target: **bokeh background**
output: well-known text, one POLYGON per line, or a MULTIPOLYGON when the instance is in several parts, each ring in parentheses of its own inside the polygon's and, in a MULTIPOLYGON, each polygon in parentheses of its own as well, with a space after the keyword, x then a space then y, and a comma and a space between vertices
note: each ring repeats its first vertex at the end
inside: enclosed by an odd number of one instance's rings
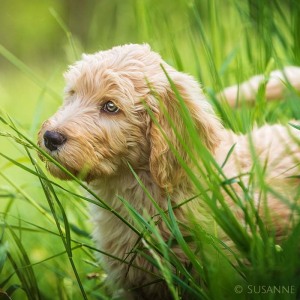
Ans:
MULTIPOLYGON (((0 13, 1 25, 0 29, 1 47, 0 66, 1 70, 0 85, 1 107, 13 114, 15 118, 25 123, 26 117, 31 121, 43 82, 60 95, 63 86, 62 73, 70 63, 79 58, 82 52, 90 53, 126 43, 138 43, 147 42, 170 63, 196 76, 207 87, 219 88, 216 83, 216 71, 223 84, 234 83, 265 69, 270 59, 276 59, 276 64, 299 64, 299 22, 291 13, 298 4, 292 0, 282 2, 272 1, 192 1, 177 0, 171 1, 128 0, 124 1, 112 0, 87 1, 73 0, 45 0, 41 1, 33 0, 26 2, 18 0, 2 0, 0 13), (21 65, 17 66, 12 63, 12 54, 29 68, 21 65), (237 75, 237 68, 243 68, 243 72, 237 75), (199 62, 195 62, 195 52, 199 62), (210 49, 205 49, 206 42, 210 49), (37 82, 40 86, 36 87, 37 82)), ((39 102, 47 101, 47 109, 51 100, 40 99, 39 102)))
MULTIPOLYGON (((256 0, 241 1, 237 0, 61 0, 0 0, 0 115, 8 116, 31 140, 35 141, 40 124, 55 111, 62 101, 64 83, 62 74, 83 52, 91 53, 126 43, 149 43, 154 50, 159 52, 167 62, 179 69, 193 75, 202 83, 208 98, 213 101, 213 95, 225 86, 239 82, 255 74, 262 73, 287 65, 300 65, 300 14, 299 4, 297 0, 278 1, 256 0)), ((55 232, 55 227, 48 216, 49 210, 39 182, 35 177, 1 156, 0 163, 0 232, 2 247, 9 249, 19 268, 25 267, 24 254, 9 235, 11 228, 15 231, 31 263, 35 265, 34 270, 43 299, 81 299, 74 275, 66 259, 61 242, 55 235, 45 233, 45 229, 55 232)), ((293 101, 269 106, 259 112, 253 109, 239 115, 238 111, 226 111, 234 122, 224 124, 237 131, 244 131, 258 121, 274 121, 300 117, 299 106, 293 101)), ((74 226, 72 230, 78 241, 89 243, 90 224, 84 201, 74 200, 71 196, 62 194, 62 201, 70 221, 74 226)), ((87 280, 87 274, 99 271, 91 250, 83 249, 74 253, 77 268, 90 298, 101 299, 96 288, 102 284, 100 279, 87 280)), ((0 126, 0 152, 29 167, 30 162, 23 148, 7 135, 8 130, 4 123, 0 126)), ((11 260, 6 260, 3 269, 0 262, 0 284, 11 275, 10 284, 16 284, 20 281, 11 260)), ((28 295, 16 288, 15 299, 25 299, 28 295)), ((73 187, 77 192, 79 187, 73 187)))

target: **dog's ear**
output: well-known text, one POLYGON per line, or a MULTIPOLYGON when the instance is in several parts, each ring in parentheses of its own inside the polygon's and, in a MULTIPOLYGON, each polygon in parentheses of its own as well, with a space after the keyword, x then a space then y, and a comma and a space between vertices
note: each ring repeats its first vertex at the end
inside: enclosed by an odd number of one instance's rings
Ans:
POLYGON ((159 87, 154 89, 157 94, 156 96, 151 95, 150 106, 154 107, 153 112, 154 117, 151 123, 149 132, 151 145, 150 162, 150 171, 154 179, 159 186, 170 192, 186 178, 184 171, 174 153, 175 151, 189 166, 189 159, 187 154, 177 137, 175 131, 180 135, 181 139, 184 143, 188 141, 188 133, 185 127, 180 111, 181 110, 178 97, 178 92, 193 121, 196 129, 203 144, 212 154, 220 142, 220 136, 222 128, 221 124, 215 115, 210 105, 205 98, 198 83, 189 75, 175 71, 173 71, 170 75, 174 87, 172 88, 169 81, 164 80, 164 87, 161 82, 159 87))

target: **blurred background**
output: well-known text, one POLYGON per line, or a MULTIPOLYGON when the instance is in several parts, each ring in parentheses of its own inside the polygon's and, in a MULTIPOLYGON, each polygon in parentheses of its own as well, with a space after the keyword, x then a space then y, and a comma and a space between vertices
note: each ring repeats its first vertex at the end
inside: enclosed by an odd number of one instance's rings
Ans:
MULTIPOLYGON (((124 43, 138 43, 147 42, 169 62, 177 67, 195 75, 204 85, 218 89, 218 84, 229 84, 265 69, 271 57, 282 64, 299 63, 299 17, 291 13, 299 5, 296 0, 280 1, 260 1, 256 0, 242 1, 227 0, 223 1, 178 0, 174 1, 142 0, 128 0, 124 1, 112 0, 91 0, 87 1, 75 0, 32 0, 28 1, 2 0, 0 14, 1 25, 0 30, 0 96, 2 109, 7 110, 17 119, 25 123, 27 115, 31 122, 42 84, 48 85, 60 95, 63 84, 61 74, 71 62, 79 58, 82 52, 94 52, 124 43), (12 56, 24 63, 17 66, 12 56), (237 69, 242 66, 244 71, 237 75, 237 69), (24 113, 24 106, 26 106, 26 117, 24 113), (40 85, 38 90, 35 84, 40 85)), ((51 102, 43 98, 38 102, 51 102)))
MULTIPOLYGON (((61 103, 64 83, 62 75, 69 65, 80 58, 82 52, 91 53, 126 43, 149 43, 155 51, 159 52, 166 61, 179 69, 194 75, 202 84, 205 90, 213 93, 228 85, 243 81, 250 76, 284 66, 300 64, 300 39, 299 2, 294 0, 283 1, 251 0, 246 1, 226 0, 177 0, 173 1, 147 0, 88 0, 33 0, 24 2, 20 0, 1 0, 0 21, 0 109, 7 113, 29 131, 31 138, 35 138, 40 123, 54 112, 61 103)), ((2 139, 1 148, 8 147, 2 139)), ((233 126, 235 130, 240 130, 239 126, 233 126)))
POLYGON ((47 108, 51 107, 51 100, 57 105, 60 99, 45 100, 40 94, 43 83, 60 95, 63 87, 62 72, 84 52, 91 53, 125 43, 138 43, 147 42, 170 63, 196 76, 205 86, 220 90, 220 84, 234 83, 258 72, 264 71, 271 58, 276 60, 276 64, 299 64, 299 21, 292 12, 300 5, 295 0, 283 1, 238 1, 230 0, 220 1, 178 0, 174 1, 142 0, 128 0, 124 1, 112 0, 85 1, 77 0, 33 0, 26 2, 18 0, 1 0, 0 25, 0 98, 1 108, 8 111, 17 119, 26 124, 26 116, 31 121, 37 102, 47 102, 47 108), (239 68, 243 68, 243 72, 236 73, 239 68))
MULTIPOLYGON (((299 1, 293 0, 282 1, 258 0, 106 0, 1 0, 0 13, 0 114, 11 118, 16 126, 26 134, 31 140, 35 141, 40 124, 55 111, 62 101, 64 83, 62 74, 83 52, 91 53, 126 43, 148 43, 169 63, 179 69, 195 76, 203 85, 207 97, 213 101, 214 94, 226 86, 242 81, 251 76, 287 65, 300 65, 300 14, 299 1)), ((54 235, 42 233, 34 226, 55 231, 56 227, 46 218, 49 211, 38 179, 6 158, 0 156, 0 220, 4 229, 17 227, 17 235, 23 246, 14 248, 15 240, 5 242, 15 260, 17 267, 29 263, 21 260, 26 252, 31 263, 36 263, 35 270, 39 287, 43 292, 43 298, 55 299, 51 295, 51 289, 57 298, 81 299, 74 276, 64 256, 61 241, 54 235)), ((219 111, 226 125, 237 131, 244 131, 256 122, 286 120, 300 117, 299 106, 288 99, 286 103, 272 104, 259 112, 254 108, 241 112, 231 110, 219 111)), ((74 235, 81 241, 89 241, 90 227, 84 201, 76 201, 68 194, 61 197, 70 221, 73 225, 74 235)), ((0 124, 0 153, 24 165, 31 166, 29 159, 21 146, 8 136, 10 131, 4 124, 0 124)), ((100 284, 88 281, 86 274, 98 270, 91 251, 83 250, 75 257, 81 278, 91 297, 98 298, 94 287, 100 284)), ((16 284, 21 280, 15 273, 11 259, 0 273, 0 283, 14 273, 11 282, 16 284)), ((19 290, 15 299, 24 299, 25 294, 19 290)))

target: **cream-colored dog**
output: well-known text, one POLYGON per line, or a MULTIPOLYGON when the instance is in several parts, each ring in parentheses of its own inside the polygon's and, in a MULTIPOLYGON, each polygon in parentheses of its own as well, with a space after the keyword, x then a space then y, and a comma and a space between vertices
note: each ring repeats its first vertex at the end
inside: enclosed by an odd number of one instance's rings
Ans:
MULTIPOLYGON (((119 197, 125 198, 141 215, 146 211, 148 216, 156 215, 157 211, 130 169, 129 164, 161 208, 167 210, 167 197, 175 205, 193 196, 198 193, 173 151, 180 155, 187 166, 197 172, 192 161, 174 132, 167 115, 171 118, 173 124, 184 142, 188 143, 188 138, 182 118, 179 112, 179 102, 162 67, 163 66, 184 101, 202 142, 221 166, 232 146, 236 145, 223 170, 229 179, 251 171, 253 163, 248 136, 238 135, 224 128, 204 96, 198 83, 189 75, 179 72, 164 62, 158 54, 153 52, 148 45, 136 45, 132 44, 117 47, 91 55, 83 55, 82 60, 71 66, 65 75, 66 85, 64 103, 57 113, 44 123, 39 134, 39 145, 75 176, 83 176, 94 192, 120 215, 130 223, 134 223, 127 210, 119 197)), ((252 138, 256 153, 262 165, 266 165, 267 180, 293 201, 294 195, 290 185, 295 186, 296 180, 287 177, 299 174, 300 152, 298 142, 299 133, 296 129, 279 125, 271 126, 267 125, 252 131, 252 138)), ((103 262, 112 283, 118 288, 131 289, 141 286, 146 286, 132 292, 130 297, 138 299, 167 299, 171 298, 167 288, 163 283, 151 285, 157 271, 146 259, 138 255, 133 264, 129 269, 127 264, 103 255, 103 262)), ((138 235, 114 214, 97 206, 93 206, 91 212, 94 225, 93 237, 99 249, 121 259, 127 258, 127 263, 133 257, 128 255, 138 240, 138 235)), ((274 197, 268 196, 268 203, 276 232, 280 236, 288 226, 289 208, 274 197)), ((196 200, 175 210, 176 217, 180 223, 188 223, 188 210, 196 211, 200 204, 196 200)), ((67 175, 51 162, 46 162, 47 167, 54 176, 63 179, 68 179, 67 175)), ((163 237, 167 239, 169 234, 163 223, 158 223, 158 227, 163 237)), ((232 89, 226 96, 232 101, 235 96, 232 89)), ((178 249, 178 254, 184 262, 184 257, 178 249)), ((240 179, 247 181, 246 176, 240 179)))

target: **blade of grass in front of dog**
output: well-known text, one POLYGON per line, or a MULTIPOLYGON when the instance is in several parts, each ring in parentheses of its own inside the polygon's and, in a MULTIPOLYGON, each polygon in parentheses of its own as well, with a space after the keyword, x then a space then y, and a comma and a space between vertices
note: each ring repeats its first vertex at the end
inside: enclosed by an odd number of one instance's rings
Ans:
MULTIPOLYGON (((249 145, 254 167, 255 180, 253 183, 254 188, 258 191, 250 201, 249 200, 250 208, 247 215, 255 220, 257 227, 254 227, 250 218, 247 222, 251 229, 252 229, 253 235, 252 247, 249 259, 256 265, 261 268, 266 270, 273 266, 276 260, 275 249, 275 232, 271 233, 274 228, 267 228, 265 224, 272 224, 271 212, 270 212, 267 201, 271 194, 268 186, 265 181, 268 159, 268 157, 265 162, 260 162, 257 157, 257 154, 254 145, 255 141, 253 141, 252 135, 249 135, 249 145), (264 223, 262 222, 260 215, 264 218, 264 223), (259 216, 258 211, 262 211, 259 216)), ((280 197, 276 197, 277 199, 280 200, 280 197)))
POLYGON ((174 299, 179 299, 172 278, 172 268, 169 255, 170 250, 168 246, 166 244, 157 227, 155 223, 154 223, 152 219, 149 223, 152 228, 152 232, 155 238, 158 249, 159 247, 159 252, 155 251, 153 247, 149 245, 148 241, 144 240, 143 241, 146 246, 150 252, 158 267, 174 299))
MULTIPOLYGON (((196 158, 191 151, 194 147, 188 147, 191 146, 184 142, 183 137, 179 134, 178 130, 175 125, 166 108, 164 104, 159 97, 156 97, 159 102, 161 107, 160 108, 165 116, 168 122, 175 134, 180 143, 183 147, 186 152, 192 160, 202 177, 207 175, 203 173, 203 171, 200 167, 199 163, 196 158)), ((150 108, 145 105, 145 107, 151 118, 155 124, 159 129, 164 138, 168 144, 168 145, 182 166, 191 178, 197 183, 198 179, 194 173, 194 172, 190 170, 185 161, 180 155, 164 131, 153 113, 150 108)), ((197 143, 201 145, 203 150, 207 152, 207 150, 197 138, 196 143, 197 143)), ((188 124, 193 127, 194 126, 193 122, 188 124)), ((193 133, 195 134, 194 130, 193 133)), ((155 96, 157 96, 156 93, 155 96)))
MULTIPOLYGON (((199 154, 200 152, 202 157, 206 157, 208 159, 200 159, 206 168, 213 172, 214 170, 209 166, 212 164, 218 170, 219 174, 226 178, 222 171, 222 167, 221 169, 211 154, 205 146, 199 137, 199 133, 196 129, 193 120, 184 100, 180 94, 172 79, 170 77, 163 66, 161 65, 162 68, 180 105, 179 112, 183 120, 185 127, 186 125, 186 130, 189 135, 192 142, 192 146, 193 146, 199 154)), ((173 129, 176 136, 179 140, 181 144, 189 155, 190 157, 198 168, 201 173, 204 177, 207 174, 202 171, 197 162, 198 157, 196 158, 190 150, 190 147, 183 141, 174 124, 172 120, 166 111, 164 111, 168 121, 173 129)), ((174 151, 175 155, 177 153, 174 151)), ((180 157, 177 158, 180 159, 180 157)))
POLYGON ((125 199, 123 197, 119 196, 118 198, 119 198, 127 209, 128 211, 131 215, 137 222, 136 223, 141 226, 140 230, 142 230, 145 228, 151 232, 151 226, 150 226, 148 221, 134 209, 132 205, 125 199))
MULTIPOLYGON (((151 217, 149 217, 150 221, 149 221, 138 212, 136 210, 127 200, 119 196, 119 198, 122 202, 133 219, 138 226, 140 227, 140 231, 143 233, 140 237, 141 238, 146 238, 152 235, 155 231, 157 234, 157 230, 156 226, 151 226, 151 217)), ((147 243, 152 249, 156 249, 156 251, 160 252, 159 248, 149 241, 147 241, 147 243)), ((160 253, 161 256, 164 253, 160 253)))
MULTIPOLYGON (((201 299, 208 299, 204 291, 194 282, 195 274, 191 274, 186 268, 186 267, 175 254, 170 247, 169 243, 166 243, 160 234, 154 223, 152 222, 153 229, 160 251, 159 253, 156 253, 153 248, 148 246, 148 248, 152 255, 152 258, 145 253, 141 253, 147 260, 151 262, 154 258, 156 267, 160 269, 173 295, 180 296, 178 288, 187 289, 191 295, 198 297, 201 299), (179 274, 187 279, 188 285, 187 285, 175 274, 179 274), (174 267, 175 271, 170 272, 174 267), (177 283, 177 287, 173 284, 177 283), (160 255, 163 254, 163 256, 160 255)), ((197 259, 196 255, 194 259, 197 259)), ((148 244, 148 241, 145 243, 148 244)), ((154 262, 151 263, 154 264, 154 262)))
POLYGON ((170 267, 169 264, 166 264, 165 266, 166 260, 165 261, 163 257, 162 259, 151 247, 147 247, 150 252, 153 258, 155 259, 159 269, 162 274, 162 275, 166 282, 173 299, 178 300, 179 300, 179 297, 175 287, 173 283, 172 276, 172 272, 170 267))
MULTIPOLYGON (((15 230, 19 230, 33 232, 44 232, 47 234, 52 234, 50 235, 61 237, 59 233, 52 231, 47 228, 42 227, 30 222, 26 221, 27 220, 22 220, 18 218, 18 220, 31 226, 36 228, 38 229, 33 229, 25 227, 18 225, 19 226, 10 225, 10 228, 15 230)), ((95 248, 95 247, 82 242, 83 241, 78 241, 74 239, 71 239, 72 243, 74 243, 78 245, 76 249, 81 247, 84 248, 88 249, 94 252, 98 252, 105 256, 109 257, 112 259, 129 264, 126 262, 124 262, 124 260, 113 255, 100 250, 101 249, 95 248)), ((146 270, 133 264, 132 263, 132 267, 136 268, 152 275, 155 275, 147 270, 146 270)), ((67 254, 67 251, 63 252, 67 254)), ((0 225, 2 225, 1 222, 0 225)))
MULTIPOLYGON (((189 288, 191 293, 198 296, 203 296, 200 298, 207 299, 202 292, 198 287, 193 284, 193 279, 192 275, 188 272, 182 263, 173 252, 169 244, 165 242, 160 233, 154 222, 150 220, 149 225, 152 229, 151 232, 154 234, 153 239, 155 236, 155 241, 149 243, 149 239, 143 241, 152 256, 147 255, 145 252, 139 251, 139 254, 145 258, 159 269, 168 286, 170 290, 173 295, 173 297, 177 299, 178 295, 177 287, 173 284, 176 282, 178 283, 178 279, 172 270, 173 268, 183 276, 187 279, 191 287, 189 288)), ((182 285, 182 282, 179 283, 182 285)))
POLYGON ((290 126, 298 130, 300 130, 300 125, 295 124, 291 123, 288 123, 290 126))
POLYGON ((14 140, 17 143, 21 145, 25 146, 29 148, 31 148, 33 147, 29 144, 25 142, 21 139, 7 132, 0 132, 0 136, 3 137, 9 138, 14 140))
POLYGON ((195 259, 195 256, 191 249, 184 239, 180 230, 177 223, 172 207, 170 199, 168 199, 168 212, 170 217, 172 233, 174 237, 177 241, 189 260, 193 265, 196 269, 198 273, 199 274, 203 276, 203 268, 199 263, 197 259, 195 259))
MULTIPOLYGON (((177 270, 189 278, 189 275, 182 264, 179 262, 174 254, 170 252, 171 250, 169 245, 163 240, 155 222, 154 222, 150 216, 146 219, 137 212, 132 206, 129 202, 122 198, 120 199, 124 204, 133 219, 138 225, 144 233, 140 240, 146 241, 148 247, 152 249, 153 253, 155 252, 158 257, 164 257, 165 262, 168 263, 171 261, 172 265, 176 266, 177 270), (170 260, 169 255, 173 258, 170 260)), ((139 249, 138 245, 136 245, 135 249, 131 249, 130 253, 136 253, 130 261, 129 266, 133 263, 136 256, 138 254, 144 257, 152 263, 154 262, 147 254, 139 249)), ((160 262, 162 261, 158 261, 156 267, 161 268, 160 262)), ((169 273, 165 273, 164 276, 169 276, 169 273)), ((164 219, 164 216, 161 216, 162 220, 164 219)), ((167 224, 168 228, 171 226, 167 224)), ((190 281, 193 279, 190 277, 190 281)), ((170 280, 170 278, 167 279, 170 280)))
MULTIPOLYGON (((213 203, 203 187, 203 185, 195 175, 193 171, 189 168, 180 156, 172 144, 171 144, 150 110, 148 110, 151 117, 157 126, 158 126, 169 145, 172 151, 191 179, 194 183, 196 187, 200 191, 208 206, 212 208, 213 211, 216 215, 216 219, 227 233, 228 232, 234 233, 234 239, 238 244, 241 249, 249 249, 249 238, 239 223, 235 218, 230 209, 223 198, 222 194, 218 190, 218 198, 225 211, 221 212, 213 203), (223 216, 225 212, 227 216, 223 216), (228 217, 231 222, 228 222, 228 217)), ((182 98, 173 82, 166 71, 165 73, 178 99, 181 106, 179 112, 183 111, 182 116, 187 127, 190 136, 192 137, 194 147, 198 146, 198 152, 201 153, 202 159, 207 170, 208 171, 198 169, 205 180, 207 179, 206 172, 217 179, 220 183, 216 170, 211 167, 210 161, 218 171, 218 173, 224 175, 222 170, 214 160, 208 151, 199 140, 198 134, 195 129, 193 122, 190 117, 189 113, 182 98)), ((167 119, 180 142, 192 159, 197 163, 193 154, 191 154, 190 150, 182 140, 176 129, 173 125, 172 119, 169 117, 167 112, 163 110, 167 119)), ((206 183, 212 187, 215 193, 216 185, 211 183, 212 182, 206 180, 206 183)), ((224 184, 223 188, 232 196, 229 189, 224 184)), ((233 188, 230 189, 234 192, 233 188)), ((163 65, 162 67, 164 71, 163 65)))
MULTIPOLYGON (((64 241, 65 246, 69 256, 72 257, 70 237, 70 228, 67 216, 66 215, 64 209, 59 200, 52 185, 47 181, 43 181, 44 192, 48 201, 49 206, 53 216, 54 216, 55 222, 64 241), (64 230, 61 229, 58 215, 56 214, 54 205, 52 197, 53 197, 57 205, 62 216, 62 218, 64 225, 64 230)), ((36 171, 42 175, 44 175, 42 170, 36 164, 36 171)), ((42 179, 41 182, 42 184, 42 179)))
MULTIPOLYGON (((233 268, 237 269, 237 265, 234 265, 228 258, 227 254, 224 250, 229 253, 233 256, 238 265, 243 265, 239 257, 226 243, 226 242, 221 239, 218 238, 215 234, 211 234, 207 231, 199 224, 198 220, 193 217, 192 216, 192 221, 195 227, 195 231, 194 229, 193 232, 196 236, 195 240, 198 245, 199 242, 200 244, 203 239, 206 240, 206 245, 207 243, 207 238, 211 241, 210 245, 217 251, 218 255, 223 257, 228 263, 232 265, 233 268), (197 238, 198 236, 199 234, 199 238, 197 238)), ((243 277, 243 273, 240 273, 240 276, 243 277)), ((205 263, 203 263, 203 267, 206 267, 205 263)), ((197 247, 201 248, 203 246, 201 245, 197 247)))
MULTIPOLYGON (((42 185, 44 183, 43 189, 45 194, 46 195, 49 204, 51 203, 51 197, 48 197, 52 194, 54 199, 55 199, 61 213, 64 224, 64 231, 65 237, 64 241, 65 243, 66 251, 71 248, 70 235, 70 229, 68 220, 63 207, 60 202, 54 190, 53 186, 49 182, 48 180, 42 181, 40 177, 39 176, 40 182, 42 185), (50 191, 50 194, 46 194, 46 191, 50 191), (46 189, 47 186, 47 190, 46 189)), ((24 147, 27 154, 30 159, 32 164, 35 168, 36 172, 44 177, 45 177, 45 175, 41 169, 36 163, 31 154, 27 148, 28 147, 24 147)), ((57 216, 52 212, 55 212, 54 207, 54 206, 49 205, 51 210, 52 214, 54 217, 56 225, 60 224, 59 223, 57 219, 57 216)), ((72 250, 68 250, 71 252, 68 252, 69 257, 72 257, 72 250)), ((62 232, 59 226, 59 233, 61 234, 62 232)), ((77 273, 74 274, 77 275, 77 273)))
MULTIPOLYGON (((226 178, 222 171, 222 170, 208 151, 201 143, 199 137, 189 113, 185 104, 175 85, 171 79, 168 74, 162 66, 163 69, 180 104, 180 108, 179 111, 183 119, 185 125, 193 143, 193 145, 201 155, 201 159, 208 173, 211 177, 209 178, 216 178, 217 184, 213 184, 209 181, 205 181, 212 189, 215 193, 218 192, 218 199, 222 207, 226 211, 220 212, 216 206, 211 206, 211 202, 208 195, 205 199, 207 204, 212 208, 217 217, 217 219, 223 227, 226 232, 230 232, 234 229, 235 234, 233 235, 235 236, 234 240, 239 244, 242 249, 249 249, 249 238, 246 233, 240 225, 240 224, 232 213, 226 202, 223 198, 221 191, 217 191, 215 187, 219 186, 218 182, 220 182, 219 173, 226 181, 226 178), (225 218, 231 219, 231 223, 227 222, 225 218), (224 217, 224 213, 226 213, 226 217, 224 217), (239 234, 237 228, 239 228, 239 234), (210 166, 213 165, 213 168, 210 166)), ((224 183, 222 187, 230 197, 238 197, 234 189, 229 184, 229 190, 224 183)), ((198 180, 194 180, 195 185, 202 194, 203 190, 202 184, 198 180)), ((189 176, 192 172, 187 165, 185 168, 189 176)), ((182 164, 182 160, 178 157, 177 157, 181 164, 182 164)), ((208 178, 203 172, 204 178, 208 178)), ((174 129, 176 136, 177 134, 176 129, 174 129)), ((194 176, 190 178, 193 180, 194 176)))
MULTIPOLYGON (((83 298, 87 300, 88 299, 85 291, 74 262, 71 244, 71 239, 69 223, 63 207, 60 202, 52 186, 48 181, 44 181, 40 179, 41 184, 53 216, 61 238, 65 248, 68 255, 69 261, 71 265, 79 287, 83 298), (53 197, 57 204, 61 213, 63 217, 64 229, 61 227, 58 216, 57 216, 53 201, 53 197)), ((36 166, 36 171, 42 175, 43 175, 42 170, 36 166)))
MULTIPOLYGON (((184 266, 179 262, 173 260, 177 260, 176 255, 172 253, 170 253, 170 262, 172 265, 173 272, 172 274, 173 280, 174 282, 178 281, 178 277, 174 274, 177 273, 185 277, 189 283, 189 285, 193 285, 193 275, 186 270, 184 266)), ((148 252, 142 251, 137 252, 142 256, 157 269, 161 268, 160 267, 155 258, 147 251, 148 252)), ((196 291, 194 290, 194 286, 189 288, 193 295, 197 294, 195 295, 199 296, 202 295, 202 291, 196 286, 196 291)), ((161 247, 170 247, 164 241, 163 244, 158 246, 161 247)), ((150 246, 153 252, 155 249, 150 246)), ((165 279, 161 278, 160 280, 161 282, 165 279)), ((160 254, 158 251, 158 258, 160 254)), ((145 249, 149 249, 146 246, 145 249)), ((144 242, 147 244, 147 241, 144 242)), ((156 276, 158 276, 157 273, 156 276)))
MULTIPOLYGON (((68 193, 71 195, 84 200, 93 204, 100 206, 99 202, 96 202, 98 201, 86 197, 82 195, 76 193, 68 189, 49 179, 46 175, 42 176, 42 175, 29 168, 15 160, 11 158, 0 152, 0 155, 9 161, 13 164, 22 169, 26 172, 32 174, 37 177, 47 181, 53 185, 57 187, 63 191, 68 193)), ((2 176, 4 175, 5 176, 3 172, 0 171, 0 175, 2 176)), ((9 179, 7 178, 6 180, 8 181, 9 179)), ((9 181, 10 183, 13 181, 9 181)))
MULTIPOLYGON (((169 221, 168 220, 165 212, 164 211, 158 204, 152 196, 150 192, 145 186, 142 181, 134 170, 130 164, 128 164, 131 172, 132 172, 135 178, 139 184, 142 188, 148 198, 152 203, 156 209, 158 213, 161 217, 164 222, 168 225, 169 221)), ((151 216, 152 219, 155 216, 151 216)))
POLYGON ((15 255, 18 255, 18 259, 21 265, 22 265, 22 269, 20 269, 12 256, 9 252, 8 256, 10 260, 11 262, 12 260, 17 275, 22 283, 22 287, 25 291, 27 295, 30 299, 41 299, 39 290, 35 274, 32 267, 30 260, 24 247, 20 239, 11 228, 7 225, 7 227, 13 240, 14 241, 19 252, 19 253, 15 255))
MULTIPOLYGON (((153 121, 158 127, 162 134, 164 138, 167 142, 171 150, 174 154, 178 160, 181 165, 187 173, 190 178, 199 189, 204 198, 208 194, 204 192, 207 190, 203 188, 197 176, 189 167, 186 163, 187 162, 183 159, 170 141, 168 137, 161 127, 157 120, 153 114, 153 112, 147 108, 146 108, 149 114, 153 121)), ((163 110, 168 122, 170 123, 172 129, 173 129, 176 136, 180 142, 184 149, 195 164, 197 167, 198 172, 199 170, 200 175, 205 177, 206 175, 200 167, 195 157, 192 153, 190 148, 188 146, 182 139, 170 117, 166 111, 167 110, 163 110)), ((206 152, 208 150, 202 147, 206 152)))
MULTIPOLYGON (((179 112, 183 120, 186 127, 187 132, 191 135, 191 139, 196 142, 195 148, 203 148, 203 146, 199 138, 199 134, 197 131, 194 123, 190 113, 184 101, 177 88, 175 84, 171 78, 162 64, 161 63, 161 67, 170 84, 172 89, 175 94, 177 99, 179 102, 179 112), (198 136, 198 139, 194 138, 198 136)), ((174 126, 173 131, 177 130, 174 126)), ((178 131, 177 134, 179 136, 178 131)))
MULTIPOLYGON (((179 162, 195 185, 199 190, 201 194, 205 199, 207 203, 211 203, 209 197, 207 193, 207 188, 203 186, 199 179, 186 163, 184 159, 180 156, 178 152, 170 141, 166 134, 161 127, 154 115, 152 111, 146 106, 146 108, 151 118, 161 132, 164 138, 167 142, 171 150, 175 155, 179 162)), ((196 157, 193 154, 188 146, 183 140, 181 136, 178 132, 176 126, 175 128, 174 123, 163 105, 161 108, 173 130, 176 136, 180 142, 184 149, 195 164, 200 174, 203 178, 207 178, 206 171, 199 167, 196 157)), ((195 143, 200 143, 201 151, 203 150, 203 153, 207 153, 208 157, 207 162, 211 161, 211 155, 201 142, 199 142, 199 137, 194 132, 195 138, 195 143)), ((189 123, 192 129, 194 124, 189 123)), ((187 122, 192 122, 189 117, 187 122)))
POLYGON ((234 114, 234 112, 227 102, 226 100, 221 99, 221 100, 217 98, 215 94, 211 91, 209 89, 208 93, 216 111, 220 116, 222 121, 224 125, 229 127, 232 130, 236 132, 239 131, 240 127, 241 127, 239 124, 238 119, 234 114))
MULTIPOLYGON (((167 72, 162 64, 161 67, 166 76, 177 99, 179 103, 179 109, 178 111, 181 116, 187 132, 190 137, 190 140, 193 142, 192 145, 187 145, 180 136, 180 135, 172 120, 166 111, 164 111, 168 121, 174 131, 176 136, 185 150, 198 168, 200 172, 199 163, 196 162, 198 158, 193 155, 193 152, 190 151, 190 147, 195 148, 197 152, 208 158, 201 161, 204 165, 212 163, 216 168, 218 165, 211 154, 205 146, 199 137, 199 133, 196 129, 195 124, 186 104, 184 100, 178 90, 175 84, 167 72)), ((202 170, 202 175, 206 175, 203 172, 202 170)), ((220 167, 218 171, 221 171, 220 167)))
MULTIPOLYGON (((41 182, 47 199, 56 223, 61 238, 65 248, 68 255, 69 261, 72 267, 75 276, 82 295, 84 299, 88 299, 82 283, 80 278, 76 267, 74 263, 73 256, 73 252, 70 241, 70 230, 66 216, 62 207, 59 205, 63 214, 65 229, 64 227, 64 231, 61 227, 53 205, 52 202, 50 194, 46 189, 46 186, 41 182), (64 234, 63 232, 65 232, 65 236, 64 234)), ((53 197, 55 197, 57 202, 60 203, 56 196, 53 197)))
MULTIPOLYGON (((0 115, 0 121, 1 121, 8 126, 27 142, 36 150, 47 159, 57 166, 57 167, 68 175, 73 180, 90 194, 97 199, 102 206, 103 208, 108 210, 117 217, 124 223, 132 230, 139 235, 140 233, 124 218, 115 210, 109 206, 106 202, 99 198, 99 196, 94 192, 85 184, 71 173, 64 167, 61 165, 46 152, 41 149, 33 142, 28 138, 17 128, 16 128, 7 121, 2 117, 0 115)), ((3 153, 2 156, 4 156, 3 153)))
MULTIPOLYGON (((80 279, 75 265, 73 260, 71 244, 70 226, 66 215, 64 209, 56 195, 56 194, 51 184, 48 180, 44 181, 39 177, 41 183, 46 197, 48 201, 52 214, 55 220, 56 225, 58 229, 67 253, 74 273, 78 284, 84 299, 87 299, 83 286, 80 279), (51 196, 52 194, 57 203, 63 219, 64 225, 64 230, 61 229, 59 221, 57 216, 55 213, 54 205, 51 201, 51 196), (46 192, 50 191, 50 193, 46 192)), ((27 148, 25 147, 26 152, 35 168, 38 174, 45 176, 42 171, 39 167, 35 162, 27 148)))
MULTIPOLYGON (((184 265, 180 262, 174 253, 170 249, 167 257, 172 265, 172 272, 166 271, 163 277, 172 275, 172 281, 170 277, 168 279, 171 285, 174 286, 179 296, 181 296, 181 290, 183 289, 188 291, 188 295, 194 297, 197 299, 209 299, 204 291, 201 286, 194 282, 194 274, 188 271, 184 265), (180 278, 185 278, 186 282, 180 278), (176 283, 176 286, 173 285, 176 283)), ((155 252, 155 258, 153 254, 154 250, 152 247, 147 247, 151 253, 151 255, 147 254, 147 252, 141 251, 138 253, 141 255, 154 266, 158 269, 164 268, 164 261, 160 254, 155 252), (161 261, 159 264, 157 260, 161 261)), ((167 243, 161 240, 159 247, 165 247, 166 251, 170 247, 167 243)), ((147 242, 145 241, 145 242, 147 246, 147 242)), ((155 231, 155 229, 152 230, 155 231)))
MULTIPOLYGON (((222 241, 214 236, 203 230, 199 224, 197 224, 197 220, 194 221, 193 234, 195 234, 195 242, 197 246, 197 252, 195 253, 196 257, 200 260, 203 266, 203 270, 205 282, 205 288, 209 299, 220 299, 227 298, 226 294, 226 290, 229 291, 237 284, 237 281, 245 282, 244 274, 239 270, 239 266, 243 266, 243 264, 236 253, 236 250, 232 250, 226 243, 229 240, 222 241)), ((231 295, 227 299, 234 299, 231 295)))
POLYGON ((233 152, 236 145, 236 143, 232 145, 227 154, 224 161, 221 166, 221 168, 225 168, 224 167, 226 164, 228 160, 233 152))

